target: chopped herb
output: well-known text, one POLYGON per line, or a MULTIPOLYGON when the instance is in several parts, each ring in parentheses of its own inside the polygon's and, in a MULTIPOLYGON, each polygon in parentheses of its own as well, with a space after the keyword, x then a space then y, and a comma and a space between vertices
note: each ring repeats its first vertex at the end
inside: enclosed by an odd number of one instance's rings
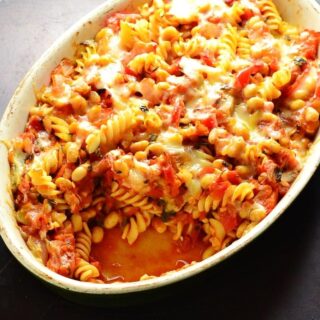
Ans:
POLYGON ((224 159, 222 162, 223 166, 228 167, 232 167, 232 165, 226 161, 224 159))
POLYGON ((105 93, 106 92, 106 88, 100 88, 102 89, 98 89, 96 90, 99 95, 101 95, 105 93))
POLYGON ((230 85, 226 84, 222 84, 220 87, 221 90, 231 90, 232 88, 230 85))
POLYGON ((283 172, 281 171, 283 170, 278 167, 277 166, 274 170, 274 173, 276 181, 279 182, 281 181, 282 175, 283 172))
POLYGON ((100 185, 100 181, 96 179, 93 180, 95 188, 98 188, 100 185))
POLYGON ((100 148, 100 146, 94 153, 96 157, 101 158, 102 158, 102 154, 100 148))
POLYGON ((202 141, 204 140, 196 142, 196 145, 195 145, 197 149, 201 149, 199 148, 206 146, 210 146, 210 143, 206 141, 202 141))
POLYGON ((48 236, 50 240, 50 236, 51 237, 54 235, 55 231, 53 228, 52 230, 48 230, 47 233, 47 238, 48 236))
POLYGON ((99 219, 96 221, 97 225, 97 226, 104 227, 104 221, 101 219, 99 219))
POLYGON ((29 154, 27 155, 25 160, 28 161, 32 160, 34 157, 34 155, 33 154, 29 154))
POLYGON ((149 111, 148 107, 143 105, 144 106, 140 106, 140 110, 144 112, 148 112, 149 111))
POLYGON ((136 93, 135 91, 135 96, 140 97, 144 96, 141 94, 143 93, 141 93, 137 91, 136 93))
POLYGON ((155 134, 150 134, 149 140, 151 141, 149 142, 155 142, 156 141, 158 136, 155 134))
POLYGON ((307 63, 306 59, 302 57, 298 57, 294 58, 294 61, 295 65, 299 66, 300 67, 301 67, 307 63))
POLYGON ((129 221, 128 217, 124 217, 124 218, 120 224, 120 227, 123 228, 127 225, 129 221))
POLYGON ((51 206, 55 206, 56 204, 56 202, 54 200, 50 199, 48 199, 48 201, 51 206))
POLYGON ((159 199, 157 202, 158 205, 164 208, 165 208, 166 204, 166 201, 162 199, 159 199))
POLYGON ((162 215, 161 216, 161 220, 164 222, 168 222, 172 216, 173 216, 177 213, 173 211, 163 211, 162 215))

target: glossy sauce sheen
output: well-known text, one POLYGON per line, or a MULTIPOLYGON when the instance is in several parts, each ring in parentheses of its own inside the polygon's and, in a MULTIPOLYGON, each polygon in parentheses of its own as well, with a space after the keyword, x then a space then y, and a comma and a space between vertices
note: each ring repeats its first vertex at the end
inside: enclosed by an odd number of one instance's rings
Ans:
POLYGON ((184 248, 181 242, 173 241, 171 232, 166 232, 162 234, 157 233, 153 229, 149 229, 140 235, 138 239, 134 244, 130 245, 126 241, 121 239, 121 230, 118 228, 106 231, 102 242, 93 246, 91 254, 94 259, 98 260, 101 264, 103 274, 107 282, 120 281, 130 282, 139 280, 142 275, 146 274, 155 276, 159 276, 164 273, 173 270, 183 267, 184 265, 193 261, 200 261, 204 250, 206 249, 206 245, 200 240, 194 240, 184 248))

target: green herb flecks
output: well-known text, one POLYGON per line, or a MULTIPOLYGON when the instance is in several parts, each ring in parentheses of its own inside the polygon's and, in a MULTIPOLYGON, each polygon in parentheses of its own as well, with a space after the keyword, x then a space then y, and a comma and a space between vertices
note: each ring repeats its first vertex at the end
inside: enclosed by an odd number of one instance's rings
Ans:
POLYGON ((161 216, 161 220, 164 222, 168 222, 171 218, 172 217, 176 215, 176 212, 172 211, 163 211, 162 215, 161 216))
POLYGON ((140 110, 144 112, 148 112, 149 110, 147 106, 142 105, 141 107, 140 105, 140 110))
POLYGON ((307 62, 305 58, 301 57, 298 57, 294 58, 294 64, 300 67, 304 66, 307 62))

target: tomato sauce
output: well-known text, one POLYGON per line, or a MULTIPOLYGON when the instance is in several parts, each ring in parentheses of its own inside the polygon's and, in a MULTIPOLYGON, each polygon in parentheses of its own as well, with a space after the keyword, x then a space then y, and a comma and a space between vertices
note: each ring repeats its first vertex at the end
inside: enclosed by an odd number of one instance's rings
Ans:
POLYGON ((101 243, 93 245, 91 254, 93 258, 99 261, 102 267, 102 273, 105 278, 106 282, 121 281, 129 282, 139 280, 142 275, 146 274, 155 276, 159 276, 164 273, 173 270, 183 267, 184 265, 193 261, 200 261, 203 253, 207 246, 200 240, 193 241, 193 245, 187 250, 182 250, 177 241, 172 240, 173 235, 168 231, 162 234, 158 233, 151 228, 142 233, 134 244, 129 245, 126 240, 121 240, 121 231, 118 227, 110 230, 105 230, 104 238, 101 243))

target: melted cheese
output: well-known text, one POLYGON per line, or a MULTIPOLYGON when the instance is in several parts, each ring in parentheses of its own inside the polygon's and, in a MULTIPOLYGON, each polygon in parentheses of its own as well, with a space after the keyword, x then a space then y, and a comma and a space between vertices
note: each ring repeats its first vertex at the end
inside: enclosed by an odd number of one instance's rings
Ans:
POLYGON ((36 142, 40 148, 41 149, 43 149, 49 147, 51 145, 51 141, 47 132, 45 131, 41 131, 38 133, 37 142, 36 142))
POLYGON ((98 69, 98 72, 101 84, 102 87, 105 88, 112 86, 115 82, 116 79, 119 74, 123 72, 123 67, 121 62, 119 61, 115 63, 111 63, 105 67, 101 68, 98 69))
POLYGON ((202 4, 210 4, 210 0, 202 0, 198 1, 192 0, 173 0, 171 4, 171 7, 169 13, 175 16, 179 20, 187 22, 196 21, 197 19, 198 13, 197 15, 199 5, 202 4))
POLYGON ((114 35, 109 38, 108 47, 110 51, 108 53, 110 54, 119 61, 124 57, 125 53, 126 52, 121 49, 120 40, 120 38, 116 35, 114 35))
POLYGON ((128 182, 129 186, 134 190, 138 192, 142 192, 141 191, 145 186, 145 182, 146 178, 145 177, 139 170, 135 169, 131 169, 129 173, 128 182))
POLYGON ((183 163, 181 164, 181 168, 182 168, 193 174, 195 177, 203 168, 212 166, 212 164, 213 157, 212 156, 212 160, 210 155, 204 155, 201 151, 193 149, 187 148, 186 147, 185 152, 183 158, 183 163))
POLYGON ((182 136, 174 129, 173 129, 166 131, 162 131, 159 135, 156 141, 164 145, 166 151, 170 154, 180 154, 185 152, 185 148, 182 144, 182 136))
POLYGON ((186 103, 187 108, 193 108, 198 107, 206 109, 212 107, 218 101, 222 94, 221 84, 220 82, 216 83, 211 83, 207 80, 205 80, 200 88, 196 90, 194 90, 195 94, 194 98, 186 103))
POLYGON ((177 86, 182 85, 180 86, 185 85, 188 83, 188 79, 184 76, 179 76, 179 77, 172 75, 171 75, 166 79, 168 83, 169 83, 177 86))
POLYGON ((200 60, 196 59, 189 58, 185 57, 182 57, 179 63, 179 64, 183 71, 183 73, 191 79, 198 80, 201 75, 201 71, 203 71, 204 67, 205 67, 200 60))
POLYGON ((88 132, 92 132, 96 130, 96 127, 94 126, 88 121, 84 119, 83 118, 80 122, 79 120, 79 129, 81 129, 88 132))
POLYGON ((258 142, 266 139, 259 131, 258 127, 257 126, 261 118, 262 112, 258 111, 253 114, 249 114, 247 110, 246 111, 246 106, 242 104, 243 105, 240 105, 235 108, 234 115, 238 121, 240 121, 250 132, 250 140, 255 141, 253 142, 258 142))
POLYGON ((222 14, 228 8, 223 0, 172 0, 170 9, 169 13, 175 16, 179 21, 184 22, 188 22, 197 21, 199 18, 205 20, 208 16, 212 16, 212 13, 218 12, 222 14), (200 9, 204 13, 199 16, 198 13, 200 9))
POLYGON ((183 73, 189 78, 196 81, 200 81, 204 79, 204 77, 207 77, 211 82, 222 81, 222 79, 224 79, 222 72, 220 68, 211 67, 203 64, 201 60, 187 57, 182 57, 179 63, 179 65, 182 69, 183 73))
POLYGON ((186 112, 186 116, 185 117, 191 120, 204 120, 208 118, 211 114, 208 110, 204 110, 200 108, 195 110, 196 109, 191 108, 187 108, 186 112))
POLYGON ((18 186, 21 181, 21 178, 25 169, 25 161, 27 154, 23 153, 23 152, 16 150, 14 154, 13 170, 11 171, 11 175, 12 187, 15 188, 18 186))

